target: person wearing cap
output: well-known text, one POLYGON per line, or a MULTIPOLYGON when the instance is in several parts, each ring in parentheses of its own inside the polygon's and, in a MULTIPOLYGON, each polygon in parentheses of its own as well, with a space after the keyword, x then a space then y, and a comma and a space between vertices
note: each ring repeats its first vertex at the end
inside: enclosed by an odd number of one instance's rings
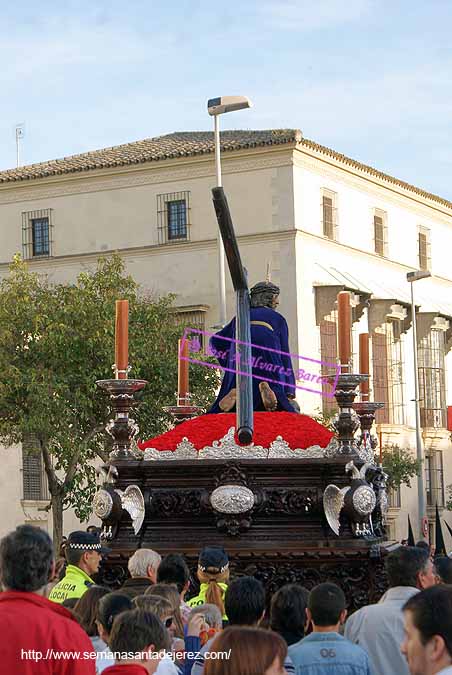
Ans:
POLYGON ((66 573, 62 580, 55 585, 49 596, 49 600, 59 603, 63 603, 66 599, 73 598, 80 598, 86 591, 90 587, 95 583, 91 577, 98 572, 99 566, 103 555, 107 555, 110 551, 110 549, 102 547, 98 533, 91 533, 80 531, 76 531, 70 534, 65 549, 65 554, 67 562, 66 573))
MULTIPOLYGON (((268 280, 254 285, 250 291, 250 319, 252 352, 251 358, 253 389, 253 410, 300 412, 295 400, 295 378, 289 353, 288 328, 286 320, 276 309, 279 303, 280 288, 268 280)), ((236 409, 236 366, 241 364, 235 348, 236 330, 236 319, 234 319, 210 339, 210 352, 225 370, 220 392, 209 413, 231 412, 236 409)))
POLYGON ((229 580, 229 562, 227 554, 223 548, 215 547, 206 547, 199 554, 197 575, 201 585, 199 594, 186 603, 192 608, 208 603, 217 606, 221 612, 223 621, 227 621, 224 606, 224 598, 228 587, 227 583, 229 580))

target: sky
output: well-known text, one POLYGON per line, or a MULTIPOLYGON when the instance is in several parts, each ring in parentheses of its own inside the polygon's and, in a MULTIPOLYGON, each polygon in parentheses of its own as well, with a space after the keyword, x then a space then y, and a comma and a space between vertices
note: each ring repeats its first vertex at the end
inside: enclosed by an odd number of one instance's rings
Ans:
POLYGON ((299 128, 306 137, 452 201, 452 0, 230 0, 222 4, 200 0, 91 0, 39 1, 24 0, 20 3, 1 3, 0 26, 0 170, 16 165, 15 125, 25 124, 21 148, 21 164, 34 163, 178 131, 210 130, 213 124, 205 106, 208 98, 231 94, 248 95, 254 108, 222 116, 222 129, 299 128))

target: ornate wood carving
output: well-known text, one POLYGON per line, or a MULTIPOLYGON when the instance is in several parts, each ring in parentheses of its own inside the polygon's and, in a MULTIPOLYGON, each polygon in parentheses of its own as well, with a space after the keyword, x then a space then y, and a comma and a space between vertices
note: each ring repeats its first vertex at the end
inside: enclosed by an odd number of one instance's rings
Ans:
POLYGON ((280 514, 286 514, 290 515, 299 514, 307 514, 320 504, 321 496, 318 490, 307 488, 293 489, 275 488, 261 490, 259 504, 256 508, 256 512, 267 515, 280 514))
POLYGON ((160 518, 180 516, 186 515, 191 516, 195 516, 204 511, 212 511, 208 501, 208 493, 204 490, 195 489, 174 491, 169 489, 165 490, 160 490, 152 491, 152 498, 149 513, 160 518))
POLYGON ((130 516, 124 512, 108 545, 114 550, 106 562, 105 582, 118 587, 126 572, 128 558, 139 547, 153 548, 163 555, 169 552, 183 552, 194 571, 193 595, 196 591, 196 563, 199 550, 206 545, 222 545, 228 552, 231 563, 231 578, 250 573, 263 581, 269 595, 285 583, 296 582, 310 588, 320 581, 333 580, 343 585, 352 609, 374 600, 384 591, 380 575, 381 563, 372 547, 383 541, 378 538, 355 537, 345 515, 341 522, 341 536, 337 538, 326 522, 322 502, 324 490, 331 482, 341 488, 350 484, 344 468, 349 456, 328 459, 297 458, 225 460, 219 459, 140 462, 132 460, 114 462, 119 474, 114 487, 123 491, 131 484, 138 485, 143 494, 146 510, 144 522, 138 536, 134 535, 130 516), (241 513, 226 513, 214 510, 209 497, 215 489, 225 485, 243 486, 252 491, 255 501, 251 510, 241 513))

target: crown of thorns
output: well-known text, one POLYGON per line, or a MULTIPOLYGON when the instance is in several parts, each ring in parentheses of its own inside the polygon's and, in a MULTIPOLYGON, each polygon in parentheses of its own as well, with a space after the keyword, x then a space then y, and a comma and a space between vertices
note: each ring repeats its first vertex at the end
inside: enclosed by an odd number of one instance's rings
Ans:
POLYGON ((250 293, 252 296, 256 294, 265 293, 269 293, 275 295, 280 295, 280 288, 276 285, 271 282, 266 281, 256 283, 250 290, 250 293))

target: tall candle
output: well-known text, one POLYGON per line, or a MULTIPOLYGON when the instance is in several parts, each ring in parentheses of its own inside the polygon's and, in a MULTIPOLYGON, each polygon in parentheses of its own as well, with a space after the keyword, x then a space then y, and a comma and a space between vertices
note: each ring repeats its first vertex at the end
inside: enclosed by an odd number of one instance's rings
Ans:
POLYGON ((128 300, 117 300, 116 303, 115 340, 115 353, 116 375, 116 379, 127 379, 128 355, 128 317, 129 307, 128 300))
MULTIPOLYGON (((361 333, 359 336, 359 373, 364 374, 368 374, 368 376, 370 372, 369 367, 369 333, 361 333)), ((361 382, 360 385, 361 396, 363 400, 367 401, 369 398, 369 378, 365 382, 361 382)))
POLYGON ((346 373, 350 372, 351 344, 351 317, 350 292, 342 291, 337 295, 338 307, 338 336, 339 358, 341 366, 341 373, 346 373))
POLYGON ((381 466, 382 464, 383 444, 382 441, 382 433, 380 430, 379 435, 379 462, 381 466))
POLYGON ((184 338, 185 339, 179 339, 178 344, 178 405, 188 405, 187 395, 189 392, 189 363, 188 359, 189 355, 189 346, 188 339, 184 338))

